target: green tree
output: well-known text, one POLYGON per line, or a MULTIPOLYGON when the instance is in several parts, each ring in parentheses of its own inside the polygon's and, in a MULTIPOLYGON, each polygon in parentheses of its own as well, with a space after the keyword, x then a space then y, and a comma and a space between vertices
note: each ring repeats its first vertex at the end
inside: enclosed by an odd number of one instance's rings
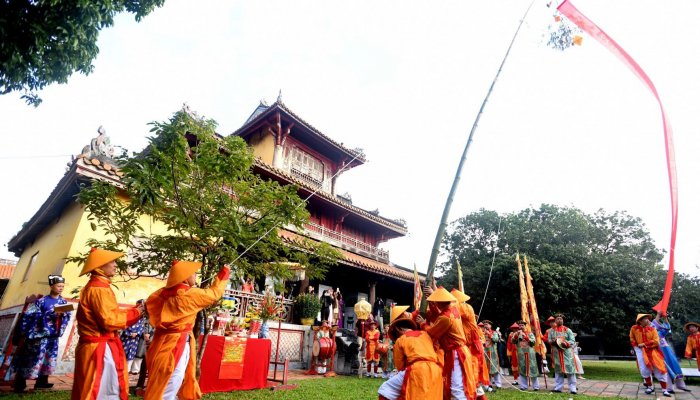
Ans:
MULTIPOLYGON (((142 153, 128 157, 125 153, 120 157, 123 187, 97 181, 81 189, 78 199, 86 206, 93 230, 103 229, 108 237, 104 240, 88 239, 87 246, 129 252, 129 257, 118 261, 123 279, 134 279, 141 275, 168 276, 172 260, 202 261, 201 278, 204 288, 225 264, 232 264, 232 278, 241 279, 245 276, 271 276, 279 280, 292 278, 293 272, 283 261, 296 262, 306 267, 306 275, 313 279, 321 278, 329 266, 336 263, 341 254, 329 245, 305 239, 289 246, 275 233, 278 227, 294 227, 301 230, 309 215, 297 193, 298 187, 294 185, 281 186, 278 182, 264 179, 253 171, 254 155, 241 138, 232 136, 222 138, 215 133, 216 121, 199 118, 185 108, 175 114, 169 121, 152 123, 155 136, 149 138, 150 144, 142 153), (143 215, 162 223, 168 228, 167 234, 155 234, 138 222, 143 215)), ((199 313, 193 332, 198 338, 201 325, 210 309, 199 313)), ((198 372, 208 331, 197 354, 198 372)), ((67 261, 82 263, 88 257, 86 253, 67 261)))
MULTIPOLYGON (((488 280, 494 249, 496 257, 482 316, 488 319, 497 320, 502 327, 520 318, 519 284, 515 254, 527 255, 540 317, 562 311, 567 317, 567 324, 577 331, 594 334, 618 351, 626 352, 628 332, 638 312, 649 312, 662 294, 665 275, 662 264, 663 251, 656 247, 642 221, 623 212, 607 213, 602 210, 588 215, 577 208, 543 205, 538 208, 529 208, 519 212, 500 215, 493 211, 481 210, 454 221, 442 251, 447 260, 439 266, 443 275, 439 280, 446 287, 457 286, 456 260, 462 265, 465 287, 478 313, 488 280), (501 231, 496 241, 499 219, 501 219, 501 231)), ((697 283, 682 275, 677 275, 674 285, 678 285, 678 293, 673 295, 669 313, 673 316, 696 309, 700 300, 694 292, 681 301, 681 294, 697 288, 697 283)))
POLYGON ((25 93, 22 97, 28 104, 38 106, 42 101, 36 92, 53 83, 65 83, 75 70, 86 75, 94 70, 92 63, 99 51, 96 44, 100 29, 114 25, 114 15, 125 11, 134 14, 138 22, 156 8, 162 6, 165 0, 82 0, 78 1, 64 0, 17 0, 15 1, 0 1, 0 95, 20 91, 25 93))

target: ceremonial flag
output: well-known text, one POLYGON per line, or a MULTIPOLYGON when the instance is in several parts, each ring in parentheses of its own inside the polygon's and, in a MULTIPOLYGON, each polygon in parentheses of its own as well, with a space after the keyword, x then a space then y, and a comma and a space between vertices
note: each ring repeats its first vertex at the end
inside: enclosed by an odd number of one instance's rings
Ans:
POLYGON ((542 340, 542 333, 534 293, 531 275, 530 276, 526 254, 524 257, 524 263, 526 283, 528 295, 530 313, 532 317, 532 327, 536 340, 535 349, 543 358, 546 353, 546 348, 542 340))
POLYGON ((672 216, 671 227, 671 239, 669 257, 669 267, 664 292, 662 299, 653 309, 665 315, 670 297, 674 272, 675 249, 678 214, 678 193, 675 154, 671 124, 665 114, 664 108, 656 89, 650 78, 625 50, 567 0, 566 0, 556 9, 561 13, 596 40, 612 53, 640 79, 656 98, 660 107, 664 130, 666 156, 671 198, 671 212, 672 216))
POLYGON ((462 272, 461 270, 461 266, 459 262, 460 261, 457 261, 458 273, 458 290, 463 293, 464 293, 463 278, 462 272))
POLYGON ((530 320, 529 316, 528 307, 528 297, 527 290, 524 278, 522 267, 518 253, 516 255, 516 259, 519 272, 520 291, 521 307, 521 318, 526 324, 526 328, 527 332, 531 332, 530 320))
POLYGON ((418 275, 416 266, 414 263, 414 306, 417 311, 420 307, 420 304, 423 296, 421 287, 420 282, 419 275, 418 275))

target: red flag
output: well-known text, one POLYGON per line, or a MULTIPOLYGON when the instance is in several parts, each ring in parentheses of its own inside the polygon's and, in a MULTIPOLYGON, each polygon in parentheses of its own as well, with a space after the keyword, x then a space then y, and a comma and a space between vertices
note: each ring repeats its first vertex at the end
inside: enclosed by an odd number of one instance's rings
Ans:
POLYGON ((664 129, 667 164, 671 197, 671 235, 669 261, 669 267, 664 292, 662 299, 653 309, 665 315, 670 297, 674 272, 675 249, 678 214, 678 191, 675 154, 671 124, 665 114, 664 108, 654 85, 649 77, 627 52, 601 29, 581 13, 569 1, 566 0, 556 9, 595 39, 611 52, 641 80, 652 93, 659 103, 664 129))
POLYGON ((418 273, 415 264, 414 265, 414 306, 416 310, 420 310, 420 304, 423 296, 418 273))

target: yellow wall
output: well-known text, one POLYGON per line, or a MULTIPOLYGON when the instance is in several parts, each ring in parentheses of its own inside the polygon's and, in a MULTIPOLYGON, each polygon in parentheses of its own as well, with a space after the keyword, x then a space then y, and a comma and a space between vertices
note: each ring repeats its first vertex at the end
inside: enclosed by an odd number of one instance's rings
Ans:
POLYGON ((47 275, 60 272, 64 262, 64 258, 68 255, 74 236, 83 215, 83 211, 78 203, 72 202, 66 208, 58 220, 50 224, 44 231, 40 233, 31 245, 23 250, 14 273, 7 287, 0 309, 24 304, 24 299, 31 294, 49 294, 49 285, 37 283, 48 281, 47 275), (38 256, 27 280, 22 282, 24 276, 32 256, 38 252, 38 256))
MULTIPOLYGON (((102 240, 106 237, 99 227, 96 232, 92 230, 83 207, 73 201, 64 211, 58 222, 50 225, 37 237, 34 244, 23 251, 14 274, 9 284, 0 308, 1 309, 23 304, 25 297, 34 293, 48 294, 50 288, 45 284, 39 284, 38 281, 46 282, 48 274, 60 272, 60 266, 66 257, 78 256, 88 250, 86 243, 87 239, 92 238, 102 240), (38 257, 27 281, 21 282, 31 257, 39 250, 38 257)), ((113 280, 117 287, 114 291, 118 302, 124 304, 133 304, 140 299, 145 299, 154 291, 163 286, 163 280, 149 277, 143 277, 125 282, 120 276, 115 276, 113 280)), ((89 279, 89 275, 78 277, 81 267, 74 263, 67 263, 63 266, 62 275, 67 279, 63 295, 67 299, 77 297, 77 293, 71 295, 72 290, 84 286, 89 279)), ((145 217, 141 217, 140 224, 147 233, 165 234, 167 230, 163 224, 145 217)))
POLYGON ((273 159, 275 142, 273 136, 268 129, 263 129, 261 133, 256 133, 251 135, 249 145, 253 147, 253 153, 256 158, 260 157, 262 161, 271 166, 273 162, 273 159))

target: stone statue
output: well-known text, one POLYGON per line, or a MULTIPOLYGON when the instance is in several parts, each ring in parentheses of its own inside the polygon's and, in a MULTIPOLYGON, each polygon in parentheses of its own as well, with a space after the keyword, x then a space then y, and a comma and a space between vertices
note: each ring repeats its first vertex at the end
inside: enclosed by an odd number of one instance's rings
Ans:
POLYGON ((101 125, 98 129, 98 137, 91 140, 90 145, 84 147, 82 153, 85 157, 89 159, 97 157, 101 155, 109 158, 113 158, 115 152, 114 148, 110 143, 110 138, 106 136, 106 131, 101 125))

